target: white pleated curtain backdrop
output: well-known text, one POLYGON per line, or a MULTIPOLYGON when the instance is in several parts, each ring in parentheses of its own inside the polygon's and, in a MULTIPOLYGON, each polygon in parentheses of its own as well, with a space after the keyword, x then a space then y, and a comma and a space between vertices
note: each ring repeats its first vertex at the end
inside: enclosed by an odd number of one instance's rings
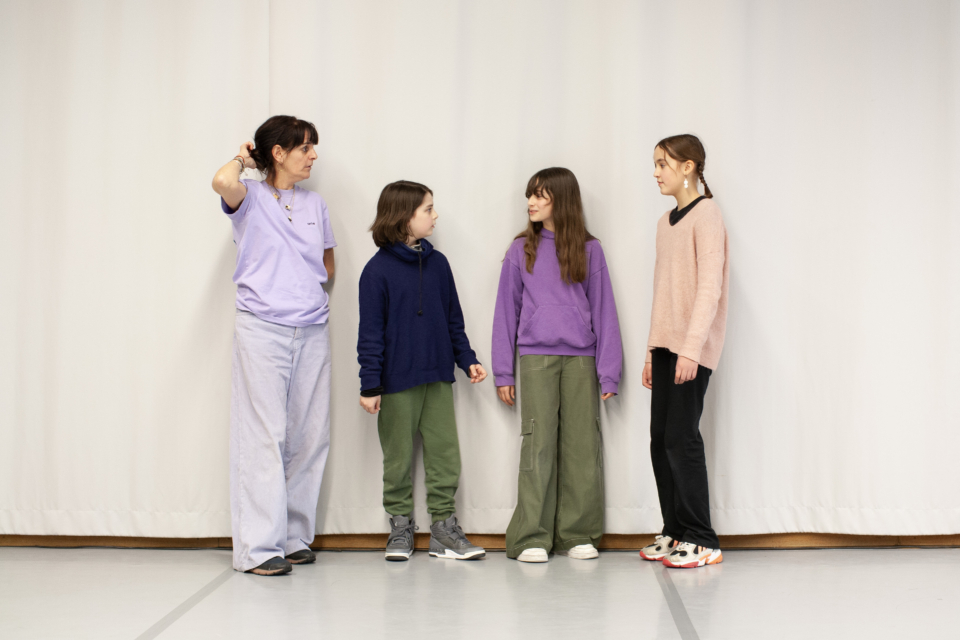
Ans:
MULTIPOLYGON (((730 313, 724 356, 710 383, 702 425, 710 476, 713 521, 720 535, 801 531, 861 534, 951 534, 960 532, 960 407, 960 201, 960 5, 955 2, 872 2, 344 1, 6 2, 0 4, 0 187, 3 192, 0 283, 0 533, 186 537, 229 536, 227 449, 235 255, 230 226, 209 186, 213 174, 270 114, 290 113, 316 123, 320 136, 315 176, 303 185, 326 198, 339 245, 331 295, 334 368, 332 447, 318 510, 318 533, 385 532, 377 422, 359 408, 356 347, 358 274, 375 249, 368 232, 381 187, 402 177, 432 187, 440 217, 432 242, 451 259, 472 344, 488 370, 494 300, 503 251, 525 224, 523 189, 530 174, 547 166, 567 166, 580 178, 589 229, 603 242, 618 304, 625 355, 621 395, 603 405, 607 532, 652 533, 662 526, 648 451, 649 393, 640 383, 650 311, 656 220, 673 202, 659 195, 652 178, 652 146, 664 135, 694 131, 708 148, 706 176, 726 219, 731 249, 730 313)), ((463 466, 457 509, 466 531, 503 533, 515 504, 520 414, 497 402, 492 379, 472 387, 459 371, 455 393, 463 466)), ((422 466, 417 466, 417 516, 425 523, 422 466)))

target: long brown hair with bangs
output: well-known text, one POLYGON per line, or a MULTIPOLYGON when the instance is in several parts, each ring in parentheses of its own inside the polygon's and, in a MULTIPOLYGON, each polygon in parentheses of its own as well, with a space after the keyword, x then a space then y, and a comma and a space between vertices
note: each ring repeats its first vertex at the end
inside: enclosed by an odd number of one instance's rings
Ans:
MULTIPOLYGON (((552 217, 555 228, 555 241, 562 281, 568 284, 583 282, 587 276, 587 261, 585 243, 595 238, 586 230, 581 195, 578 182, 574 174, 566 168, 554 167, 541 170, 534 174, 528 182, 525 194, 528 199, 534 194, 541 196, 546 195, 551 199, 553 208, 552 217)), ((524 251, 526 258, 526 270, 532 274, 544 223, 531 221, 523 232, 517 235, 516 239, 525 238, 524 251)))

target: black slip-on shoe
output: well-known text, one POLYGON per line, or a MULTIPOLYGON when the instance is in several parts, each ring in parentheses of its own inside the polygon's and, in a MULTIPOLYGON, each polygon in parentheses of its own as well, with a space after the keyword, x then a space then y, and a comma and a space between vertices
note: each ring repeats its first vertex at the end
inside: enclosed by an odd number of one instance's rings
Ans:
POLYGON ((286 560, 290 563, 295 565, 312 563, 316 561, 316 555, 311 549, 303 549, 286 556, 286 560))
POLYGON ((288 574, 292 571, 292 567, 291 563, 281 557, 277 556, 266 561, 257 567, 249 570, 246 572, 264 576, 272 576, 288 574))

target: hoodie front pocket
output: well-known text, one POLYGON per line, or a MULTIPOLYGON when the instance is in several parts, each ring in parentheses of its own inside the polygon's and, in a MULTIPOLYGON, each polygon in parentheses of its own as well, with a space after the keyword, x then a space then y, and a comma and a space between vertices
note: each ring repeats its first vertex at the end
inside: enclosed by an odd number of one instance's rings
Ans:
POLYGON ((518 342, 522 346, 539 346, 552 347, 564 345, 576 348, 588 348, 596 343, 596 336, 586 325, 577 306, 561 306, 540 306, 520 332, 518 342))
POLYGON ((535 420, 531 419, 522 421, 521 428, 521 436, 522 438, 519 471, 533 471, 533 459, 534 455, 533 448, 533 435, 535 420))

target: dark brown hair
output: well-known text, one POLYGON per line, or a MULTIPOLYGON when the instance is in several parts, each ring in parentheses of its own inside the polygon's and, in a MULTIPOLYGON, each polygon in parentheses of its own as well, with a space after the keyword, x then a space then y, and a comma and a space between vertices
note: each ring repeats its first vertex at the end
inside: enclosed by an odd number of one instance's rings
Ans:
POLYGON ((397 242, 406 242, 409 232, 408 224, 419 207, 427 194, 434 194, 429 188, 422 184, 405 180, 401 180, 387 185, 382 191, 377 206, 376 218, 370 228, 375 244, 379 247, 388 246, 397 242))
POLYGON ((681 134, 662 139, 656 146, 664 150, 667 155, 681 163, 688 161, 694 161, 699 181, 703 184, 705 197, 712 198, 712 193, 704 178, 705 152, 703 145, 697 136, 690 134, 681 134))
MULTIPOLYGON (((529 179, 525 194, 528 198, 535 193, 539 196, 546 195, 552 200, 553 206, 552 218, 555 226, 555 242, 562 280, 568 284, 585 281, 587 274, 586 242, 595 238, 586 229, 581 196, 578 182, 574 174, 566 168, 553 167, 539 171, 529 179)), ((543 223, 530 221, 526 230, 515 237, 525 239, 524 246, 526 268, 529 273, 533 273, 543 223)))
POLYGON ((277 115, 266 120, 257 130, 254 137, 255 148, 251 152, 251 158, 256 162, 256 168, 265 174, 269 178, 275 175, 275 161, 273 157, 272 150, 275 145, 279 145, 286 153, 306 142, 316 145, 318 141, 318 132, 312 123, 288 115, 277 115))

